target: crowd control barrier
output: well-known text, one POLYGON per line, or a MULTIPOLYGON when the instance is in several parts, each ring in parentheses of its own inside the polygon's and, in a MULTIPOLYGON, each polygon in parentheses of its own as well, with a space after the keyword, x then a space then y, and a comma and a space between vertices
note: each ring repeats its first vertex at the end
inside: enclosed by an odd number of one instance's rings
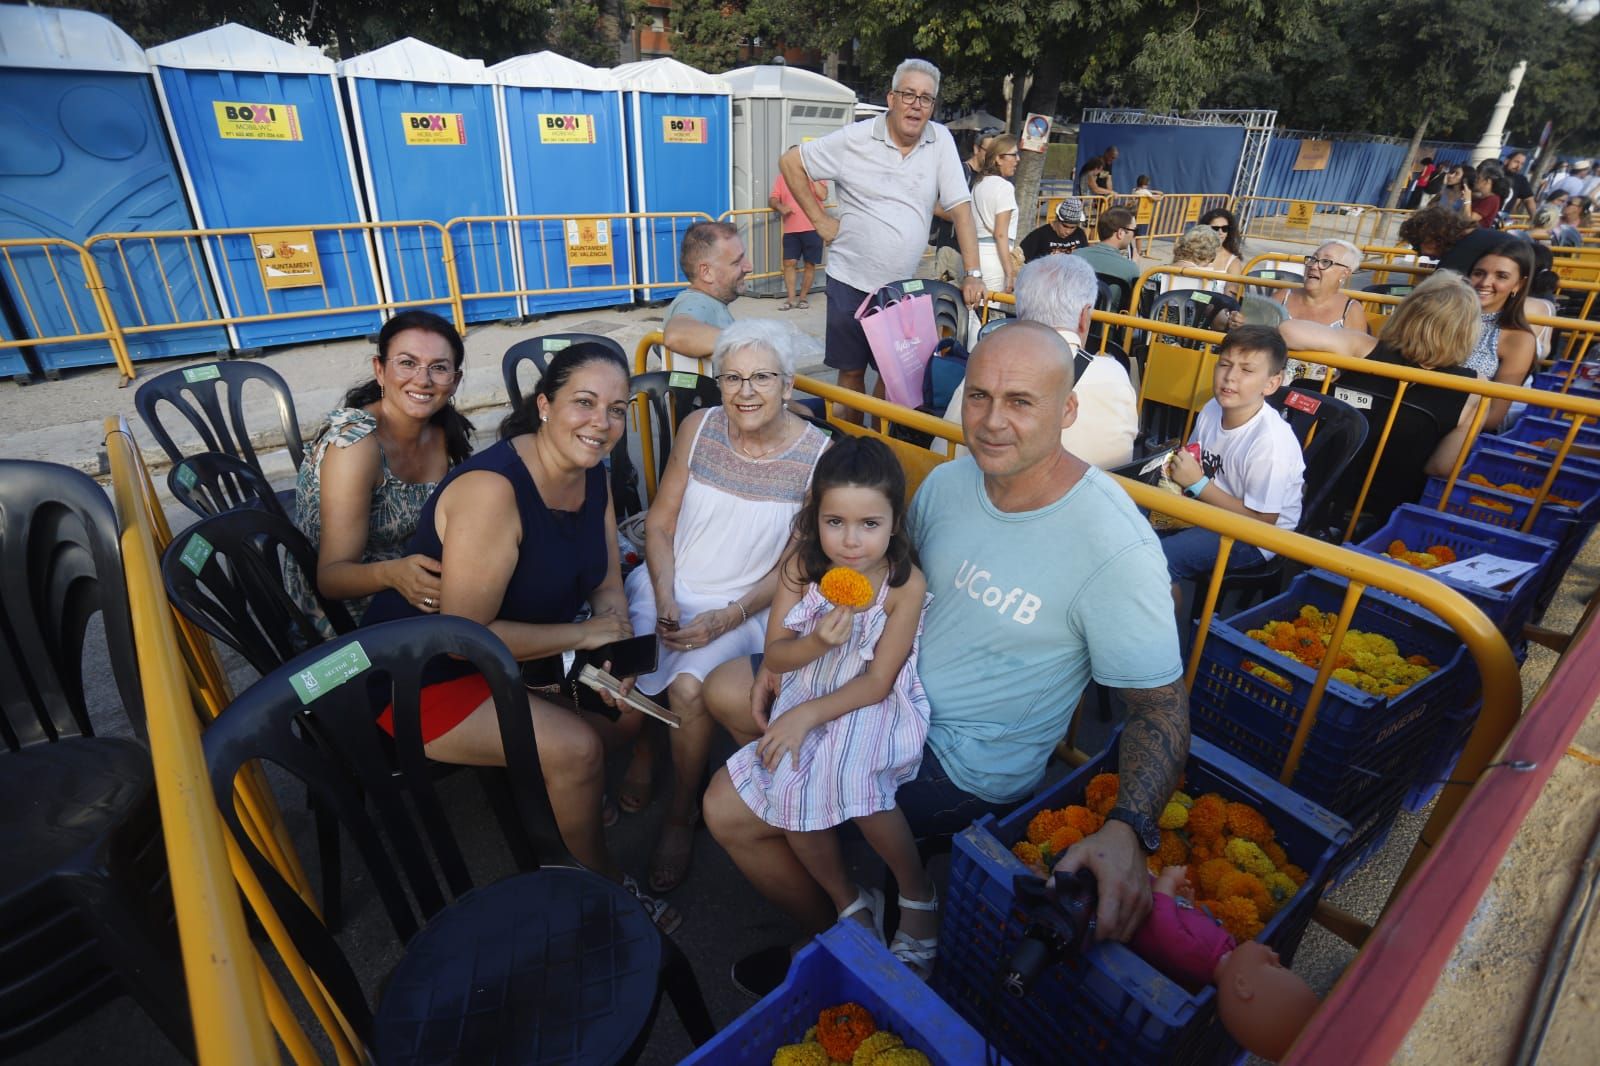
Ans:
POLYGON ((30 371, 21 350, 52 342, 104 341, 109 344, 124 386, 135 374, 124 337, 106 297, 106 287, 87 248, 61 238, 0 239, 0 256, 6 276, 0 288, 10 287, 26 336, 16 339, 0 317, 0 375, 25 379, 30 371), (95 315, 91 320, 81 311, 73 289, 88 289, 95 315), (44 270, 25 268, 27 259, 43 265, 44 270), (48 285, 42 281, 46 272, 50 279, 48 285))

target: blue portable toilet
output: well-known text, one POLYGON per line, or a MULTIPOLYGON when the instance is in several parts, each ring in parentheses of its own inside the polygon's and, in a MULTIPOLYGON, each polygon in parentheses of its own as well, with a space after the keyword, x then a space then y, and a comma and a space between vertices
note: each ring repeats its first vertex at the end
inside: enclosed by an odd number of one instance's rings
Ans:
MULTIPOLYGON (((630 200, 636 213, 698 212, 716 219, 732 208, 731 88, 725 79, 698 70, 668 57, 619 66, 612 71, 623 89, 630 158, 630 200)), ((690 219, 639 219, 636 258, 642 287, 641 298, 647 301, 670 299, 682 290, 678 260, 679 244, 690 219)))
MULTIPOLYGON (((443 224, 457 217, 506 215, 507 205, 500 133, 492 81, 481 60, 466 59, 413 38, 407 38, 338 64, 338 72, 345 85, 358 145, 361 177, 373 221, 431 220, 443 224)), ((388 300, 396 302, 449 294, 443 245, 436 229, 411 227, 378 232, 376 243, 388 300)), ((508 292, 517 286, 509 222, 462 223, 451 231, 456 271, 463 293, 508 292)), ((465 297, 464 308, 468 321, 502 320, 518 314, 516 296, 465 297)), ((425 309, 450 317, 448 303, 427 304, 425 309)))
POLYGON ((489 69, 495 80, 505 146, 505 161, 512 213, 520 215, 560 215, 564 218, 515 223, 522 289, 593 289, 586 291, 524 296, 523 313, 534 314, 631 302, 632 237, 627 221, 598 218, 628 212, 626 142, 620 89, 611 74, 548 51, 507 59, 489 69))
POLYGON ((311 231, 304 226, 364 223, 351 144, 339 99, 333 61, 314 48, 297 46, 233 23, 146 50, 196 218, 202 228, 243 228, 250 232, 208 238, 204 245, 220 303, 228 316, 249 317, 300 313, 302 317, 240 322, 229 327, 239 348, 293 344, 367 334, 380 328, 377 310, 338 311, 379 302, 377 274, 366 232, 359 228, 311 231))
MULTIPOLYGON (((84 11, 6 5, 0 9, 0 239, 61 238, 83 245, 93 234, 193 229, 177 166, 169 150, 143 49, 105 17, 84 11)), ((215 318, 210 276, 186 253, 182 239, 164 239, 152 250, 149 242, 129 242, 119 255, 114 244, 102 244, 93 249, 116 318, 131 327, 215 318)), ((0 325, 0 333, 17 338, 100 332, 101 322, 79 255, 69 249, 38 250, 18 247, 0 267, 21 332, 0 325)), ((226 350, 228 338, 219 326, 139 333, 125 338, 133 360, 226 350)), ((113 363, 109 342, 88 341, 35 346, 41 369, 52 376, 61 368, 113 363)), ((0 349, 0 376, 27 373, 20 349, 0 349)))

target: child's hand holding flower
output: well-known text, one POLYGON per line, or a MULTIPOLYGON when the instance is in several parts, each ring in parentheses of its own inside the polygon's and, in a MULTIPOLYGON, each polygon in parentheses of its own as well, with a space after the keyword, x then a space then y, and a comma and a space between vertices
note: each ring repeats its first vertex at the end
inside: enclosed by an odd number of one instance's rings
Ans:
POLYGON ((813 631, 817 638, 829 647, 838 647, 847 641, 851 632, 854 615, 854 611, 850 607, 837 606, 819 619, 813 631))
POLYGON ((1203 469, 1197 458, 1186 449, 1178 449, 1171 458, 1169 467, 1171 480, 1186 488, 1200 479, 1203 475, 1203 469))

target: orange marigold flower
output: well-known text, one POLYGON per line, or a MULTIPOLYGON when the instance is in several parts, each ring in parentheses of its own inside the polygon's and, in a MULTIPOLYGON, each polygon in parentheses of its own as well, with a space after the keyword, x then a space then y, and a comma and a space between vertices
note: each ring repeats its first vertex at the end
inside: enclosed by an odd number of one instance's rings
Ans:
POLYGON ((1189 853, 1187 845, 1181 835, 1171 830, 1161 830, 1161 844, 1154 857, 1160 859, 1162 867, 1183 865, 1188 861, 1189 853))
POLYGON ((1256 904, 1259 912, 1265 909, 1270 903, 1270 893, 1261 879, 1254 874, 1236 870, 1231 873, 1222 874, 1217 886, 1217 899, 1240 897, 1248 899, 1256 904))
POLYGON ((1225 858, 1212 858, 1201 863, 1195 871, 1195 875, 1200 893, 1209 899, 1219 897, 1218 886, 1223 875, 1236 872, 1231 862, 1225 858))
POLYGON ((1291 878, 1297 886, 1302 886, 1308 878, 1308 874, 1301 868, 1291 863, 1287 863, 1279 866, 1279 872, 1285 874, 1291 878))
POLYGON ((1147 868, 1152 875, 1159 877, 1164 867, 1159 854, 1148 856, 1146 862, 1147 868))
POLYGON ((1198 865, 1210 860, 1221 857, 1222 853, 1221 846, 1222 842, 1220 837, 1196 837, 1191 835, 1189 843, 1189 864, 1198 865))
POLYGON ((1200 797, 1190 809, 1186 827, 1192 839, 1197 838, 1218 837, 1227 826, 1227 802, 1213 793, 1200 797))
POLYGON ((1044 845, 1056 830, 1067 823, 1062 811, 1045 809, 1039 812, 1030 820, 1026 833, 1026 840, 1036 845, 1044 845))
POLYGON ((1206 907, 1215 918, 1219 920, 1232 936, 1241 943, 1254 939, 1265 928, 1255 904, 1251 900, 1239 897, 1225 899, 1207 902, 1206 907))
POLYGON ((1115 806, 1119 787, 1119 779, 1115 773, 1101 773, 1092 778, 1087 786, 1085 804, 1092 812, 1103 817, 1115 806))
POLYGON ((1457 560, 1457 555, 1449 546, 1439 544, 1429 546, 1426 550, 1427 553, 1434 556, 1441 564, 1445 564, 1453 562, 1457 560))
POLYGON ((825 1009, 820 1012, 817 1025, 817 1039, 833 1060, 847 1062, 851 1060, 857 1047, 877 1029, 876 1025, 870 1014, 860 1004, 849 1002, 825 1009))
POLYGON ((1288 856, 1280 844, 1273 840, 1270 840, 1261 845, 1262 849, 1277 868, 1282 869, 1288 862, 1288 856))
POLYGON ((1062 809, 1066 824, 1076 829, 1084 837, 1090 836, 1101 829, 1105 821, 1104 817, 1081 805, 1072 805, 1062 809))
POLYGON ((1409 549, 1403 540, 1395 539, 1390 542, 1387 549, 1387 554, 1393 557, 1399 557, 1404 555, 1409 549))
POLYGON ((870 606, 873 599, 873 589, 870 579, 850 567, 833 567, 824 574, 819 584, 819 591, 830 602, 838 606, 860 609, 870 606))
POLYGON ((1083 834, 1076 828, 1069 824, 1063 824, 1054 830, 1050 836, 1046 845, 1053 856, 1059 856, 1069 848, 1083 839, 1083 834))
POLYGON ((1245 804, 1239 803, 1227 803, 1226 808, 1226 822, 1228 831, 1233 835, 1245 838, 1259 845, 1273 839, 1274 833, 1267 821, 1259 812, 1245 804))
POLYGON ((1026 865, 1031 867, 1043 865, 1039 846, 1025 840, 1012 845, 1011 850, 1015 857, 1026 865))

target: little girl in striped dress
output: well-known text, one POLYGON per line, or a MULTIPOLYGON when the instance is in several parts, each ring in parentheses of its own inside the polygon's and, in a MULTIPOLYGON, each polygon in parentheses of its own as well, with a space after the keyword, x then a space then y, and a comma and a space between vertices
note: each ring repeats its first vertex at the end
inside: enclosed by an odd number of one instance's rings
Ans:
POLYGON ((861 921, 883 938, 882 892, 857 886, 846 870, 834 828, 850 819, 898 879, 903 920, 889 949, 922 977, 929 975, 937 949, 937 898, 918 855, 911 829, 895 798, 898 787, 916 776, 928 725, 929 706, 916 672, 916 652, 927 595, 925 578, 915 564, 904 524, 905 477, 896 458, 883 442, 847 436, 835 442, 818 460, 806 505, 796 517, 794 543, 784 560, 769 618, 764 665, 783 679, 762 738, 739 750, 728 764, 731 781, 745 803, 768 824, 786 830, 792 851, 831 898, 841 918, 861 921), (825 598, 818 583, 832 567, 847 567, 864 576, 872 588, 862 607, 836 606, 825 598))

